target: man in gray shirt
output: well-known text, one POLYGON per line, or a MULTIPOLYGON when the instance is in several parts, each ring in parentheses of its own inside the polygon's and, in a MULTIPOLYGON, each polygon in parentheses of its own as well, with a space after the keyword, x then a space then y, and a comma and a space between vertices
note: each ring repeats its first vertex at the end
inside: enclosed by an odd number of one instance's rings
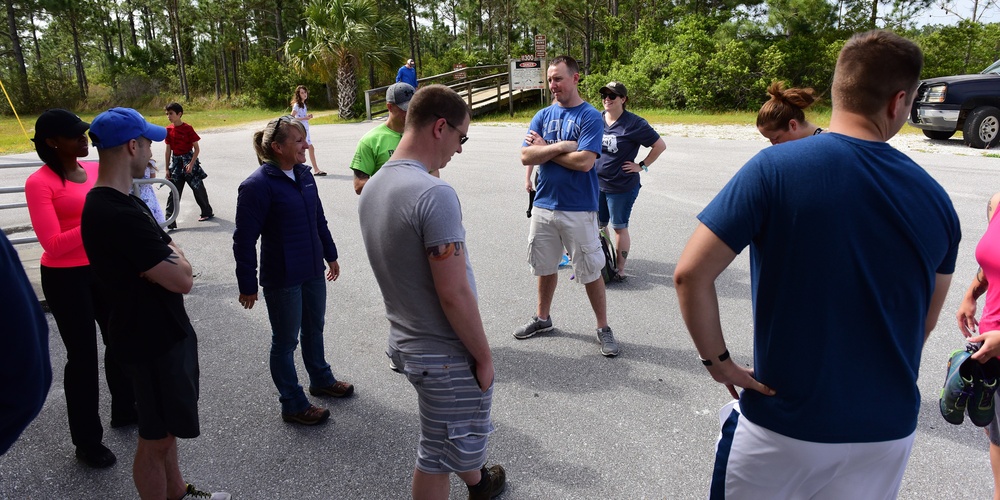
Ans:
POLYGON ((505 488, 505 470, 500 466, 485 467, 488 436, 494 429, 490 417, 493 390, 494 366, 478 307, 474 277, 468 257, 460 204, 455 190, 446 182, 429 173, 445 166, 466 141, 470 120, 469 108, 459 95, 444 85, 433 85, 419 89, 410 102, 402 139, 388 162, 367 182, 359 200, 360 223, 367 254, 384 299, 389 326, 388 353, 395 366, 400 367, 417 391, 420 411, 421 429, 412 486, 413 497, 447 498, 453 471, 468 485, 471 500, 497 497, 505 488))

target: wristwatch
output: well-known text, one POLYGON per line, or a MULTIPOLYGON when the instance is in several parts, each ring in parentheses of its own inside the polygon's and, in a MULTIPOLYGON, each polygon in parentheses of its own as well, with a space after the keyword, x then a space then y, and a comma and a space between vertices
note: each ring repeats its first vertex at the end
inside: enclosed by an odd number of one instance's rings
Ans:
POLYGON ((646 165, 644 159, 642 162, 641 160, 638 164, 642 169, 643 171, 648 172, 648 169, 646 165))

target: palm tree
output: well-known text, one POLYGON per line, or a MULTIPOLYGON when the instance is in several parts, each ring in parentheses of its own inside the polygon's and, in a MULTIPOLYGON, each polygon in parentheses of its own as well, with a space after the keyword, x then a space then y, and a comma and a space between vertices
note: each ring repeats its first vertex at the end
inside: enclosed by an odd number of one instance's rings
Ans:
POLYGON ((320 71, 329 84, 336 80, 339 114, 344 118, 353 118, 352 107, 357 98, 357 72, 362 62, 388 67, 401 58, 400 50, 393 42, 402 38, 402 21, 397 17, 379 13, 374 0, 311 0, 305 11, 306 33, 304 37, 294 37, 285 44, 285 52, 288 59, 300 72, 320 71))

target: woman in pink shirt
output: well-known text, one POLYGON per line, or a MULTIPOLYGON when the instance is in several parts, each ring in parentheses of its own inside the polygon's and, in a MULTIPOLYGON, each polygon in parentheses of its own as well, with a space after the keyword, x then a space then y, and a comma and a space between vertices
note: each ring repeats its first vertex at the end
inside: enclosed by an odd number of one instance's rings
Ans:
MULTIPOLYGON (((102 336, 106 329, 110 308, 101 299, 82 243, 80 221, 86 195, 97 180, 98 162, 79 162, 78 158, 86 157, 90 152, 86 132, 90 125, 65 109, 49 109, 36 121, 34 142, 37 154, 46 164, 27 178, 25 192, 33 228, 43 249, 41 260, 41 279, 43 292, 67 351, 64 383, 70 432, 79 459, 89 466, 97 468, 109 467, 116 462, 116 457, 102 442, 104 432, 99 415, 99 385, 97 335, 95 321, 101 325, 102 336)), ((128 425, 138 422, 131 382, 124 374, 118 362, 105 352, 105 372, 112 398, 112 428, 128 425)))
MULTIPOLYGON (((1000 218, 994 217, 1000 201, 1000 193, 995 193, 987 204, 987 228, 975 249, 975 257, 980 267, 962 298, 957 315, 960 332, 971 342, 983 342, 982 347, 971 357, 981 363, 1000 354, 1000 288, 990 286, 991 282, 1000 283, 1000 218), (978 298, 986 294, 985 304, 979 320, 976 319, 978 298)), ((985 429, 990 442, 989 453, 994 482, 994 499, 1000 499, 1000 422, 996 416, 985 429)), ((1000 405, 995 405, 995 413, 1000 415, 1000 405)))

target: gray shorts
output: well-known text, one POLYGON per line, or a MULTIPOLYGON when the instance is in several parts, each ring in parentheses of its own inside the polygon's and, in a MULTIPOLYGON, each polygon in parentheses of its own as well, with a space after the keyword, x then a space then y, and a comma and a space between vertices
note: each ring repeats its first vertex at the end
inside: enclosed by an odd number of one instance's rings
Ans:
POLYGON ((997 405, 995 403, 995 415, 993 421, 986 427, 990 442, 996 446, 1000 446, 1000 423, 997 422, 1000 420, 1000 400, 997 405))
POLYGON ((495 431, 490 416, 493 391, 492 385, 484 394, 480 388, 469 359, 461 356, 422 354, 407 354, 391 350, 389 354, 396 366, 400 367, 417 392, 421 427, 417 453, 416 468, 424 473, 437 474, 463 472, 480 469, 486 462, 488 435, 495 431))

